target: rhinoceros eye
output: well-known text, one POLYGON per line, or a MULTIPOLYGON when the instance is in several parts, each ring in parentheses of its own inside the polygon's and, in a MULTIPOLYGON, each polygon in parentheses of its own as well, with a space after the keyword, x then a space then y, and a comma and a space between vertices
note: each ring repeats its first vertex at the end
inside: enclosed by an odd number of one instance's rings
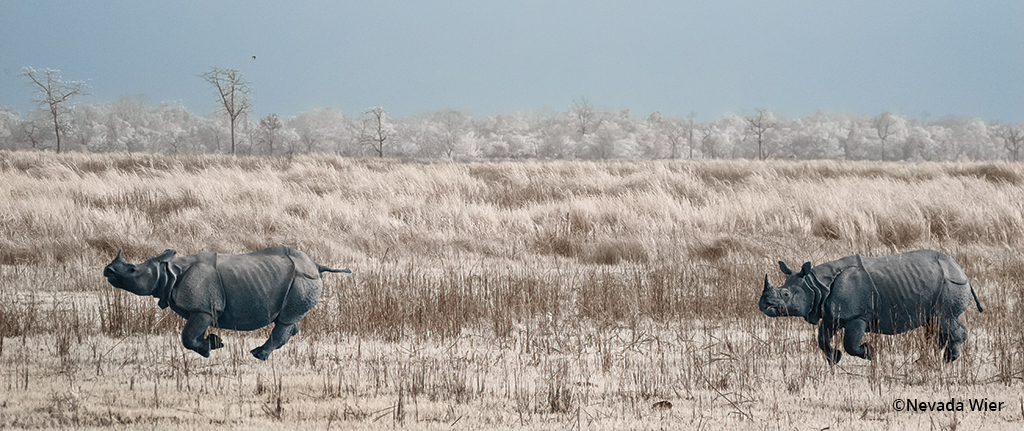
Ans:
POLYGON ((787 290, 782 292, 782 295, 784 299, 788 299, 790 296, 790 292, 787 290))

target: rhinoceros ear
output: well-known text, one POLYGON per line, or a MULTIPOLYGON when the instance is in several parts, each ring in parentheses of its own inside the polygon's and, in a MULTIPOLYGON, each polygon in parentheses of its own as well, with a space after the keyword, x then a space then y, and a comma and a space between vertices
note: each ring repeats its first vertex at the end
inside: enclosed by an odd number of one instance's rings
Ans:
POLYGON ((810 273, 811 268, 811 264, 810 262, 806 262, 802 265, 801 270, 798 274, 801 277, 810 273))
POLYGON ((176 251, 172 249, 168 249, 156 256, 151 259, 157 262, 168 262, 173 259, 176 254, 176 251))
POLYGON ((786 274, 789 275, 793 274, 793 270, 789 267, 783 261, 779 261, 779 266, 781 271, 786 274))

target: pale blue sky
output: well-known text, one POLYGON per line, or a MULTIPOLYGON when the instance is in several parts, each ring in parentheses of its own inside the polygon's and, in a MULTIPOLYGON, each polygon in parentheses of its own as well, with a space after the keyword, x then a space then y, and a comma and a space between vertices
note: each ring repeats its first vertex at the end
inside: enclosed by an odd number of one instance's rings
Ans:
POLYGON ((1018 123, 1024 121, 1024 1, 969 1, 400 1, 272 2, 26 1, 0 0, 0 104, 25 112, 32 108, 30 92, 19 74, 23 66, 60 69, 66 79, 90 81, 92 96, 82 101, 113 101, 123 95, 145 94, 151 102, 179 101, 197 115, 213 108, 213 92, 198 76, 213 66, 239 69, 251 83, 255 114, 295 115, 309 109, 330 106, 352 115, 372 106, 382 106, 396 116, 454 107, 478 116, 541 109, 565 110, 579 96, 604 109, 631 109, 636 116, 660 110, 664 115, 685 115, 694 110, 702 120, 769 107, 793 118, 820 110, 875 115, 888 110, 914 117, 970 116, 1018 123))

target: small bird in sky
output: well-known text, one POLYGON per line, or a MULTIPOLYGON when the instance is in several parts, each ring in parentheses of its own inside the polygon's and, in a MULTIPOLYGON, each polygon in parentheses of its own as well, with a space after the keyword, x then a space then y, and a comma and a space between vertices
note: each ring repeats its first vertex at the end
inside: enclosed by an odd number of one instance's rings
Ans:
POLYGON ((257 57, 254 55, 251 57, 255 60, 257 57))

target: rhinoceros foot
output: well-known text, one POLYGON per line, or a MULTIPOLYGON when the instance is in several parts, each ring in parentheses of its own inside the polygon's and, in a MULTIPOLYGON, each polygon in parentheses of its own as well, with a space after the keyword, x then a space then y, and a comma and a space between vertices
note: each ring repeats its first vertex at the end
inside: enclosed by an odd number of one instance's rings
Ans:
POLYGON ((263 347, 265 346, 261 346, 251 350, 251 354, 256 358, 264 362, 269 356, 270 350, 263 347))

